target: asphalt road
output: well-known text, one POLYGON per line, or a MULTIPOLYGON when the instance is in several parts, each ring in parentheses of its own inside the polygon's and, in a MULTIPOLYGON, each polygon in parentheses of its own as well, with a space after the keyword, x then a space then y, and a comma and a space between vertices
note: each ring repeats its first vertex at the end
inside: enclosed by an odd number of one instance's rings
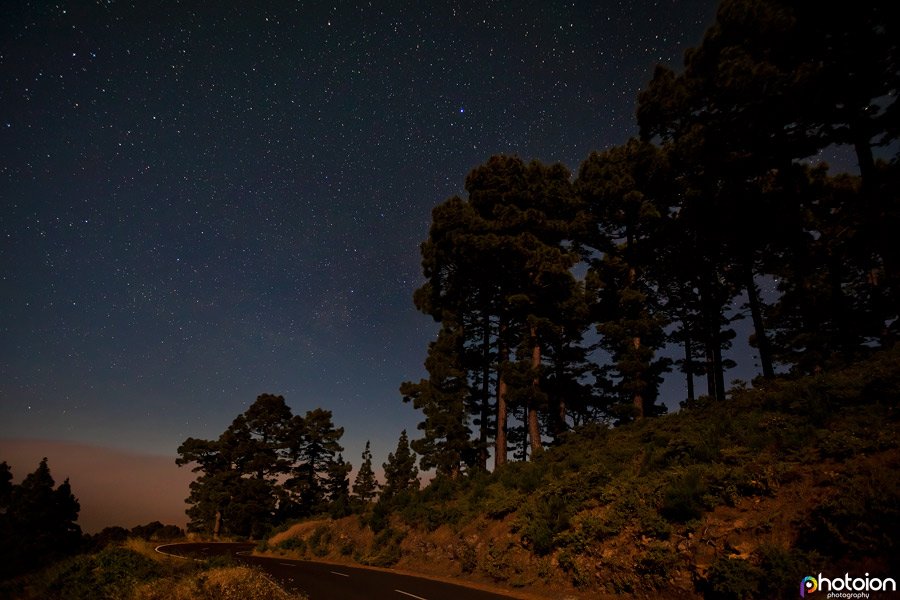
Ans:
POLYGON ((312 600, 509 600, 513 597, 437 581, 378 570, 288 559, 252 556, 248 554, 255 545, 231 543, 184 543, 159 546, 156 551, 183 557, 203 559, 226 554, 233 554, 238 561, 257 566, 270 575, 286 589, 304 593, 312 600))

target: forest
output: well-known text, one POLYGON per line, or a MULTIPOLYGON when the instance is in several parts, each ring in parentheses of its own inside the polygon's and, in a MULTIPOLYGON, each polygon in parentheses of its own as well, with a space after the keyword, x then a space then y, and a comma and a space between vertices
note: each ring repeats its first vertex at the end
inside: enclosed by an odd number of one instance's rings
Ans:
POLYGON ((495 155, 467 174, 464 197, 451 197, 434 209, 429 237, 422 245, 425 284, 415 292, 416 307, 440 323, 440 333, 427 350, 428 379, 402 384, 403 398, 423 413, 422 437, 412 442, 425 467, 450 476, 475 468, 533 456, 572 427, 594 422, 620 424, 661 414, 659 388, 664 372, 683 373, 688 406, 700 396, 726 401, 727 352, 735 340, 735 321, 749 316, 760 381, 833 369, 894 345, 898 327, 898 161, 898 56, 896 19, 874 2, 847 11, 828 11, 813 3, 724 1, 701 46, 688 50, 680 74, 660 65, 637 99, 638 138, 587 157, 573 176, 565 167, 495 155), (816 157, 825 149, 852 146, 860 173, 832 175, 816 157), (706 378, 706 389, 694 390, 694 377, 706 378))

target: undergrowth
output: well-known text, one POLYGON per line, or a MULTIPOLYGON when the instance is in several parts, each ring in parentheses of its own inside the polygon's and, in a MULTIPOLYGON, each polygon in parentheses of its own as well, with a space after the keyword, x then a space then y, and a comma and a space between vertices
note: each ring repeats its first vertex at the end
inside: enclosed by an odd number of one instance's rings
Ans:
MULTIPOLYGON (((393 503, 379 503, 359 520, 375 534, 367 548, 355 548, 353 556, 359 561, 387 567, 424 552, 420 562, 442 555, 439 542, 420 541, 456 534, 453 552, 446 553, 459 573, 516 586, 547 579, 561 580, 576 589, 594 589, 621 594, 674 589, 711 599, 771 598, 794 597, 801 577, 830 565, 885 564, 898 553, 900 534, 900 430, 897 407, 900 396, 900 354, 894 350, 848 369, 804 378, 757 382, 757 388, 736 388, 725 403, 702 399, 676 413, 611 429, 595 424, 566 433, 558 444, 529 462, 509 462, 492 473, 473 471, 455 480, 439 478, 419 493, 407 494, 393 503), (768 503, 792 514, 790 518, 759 512, 768 503), (510 536, 496 541, 481 532, 498 526, 510 536), (778 497, 788 487, 797 498, 787 503, 778 497), (728 522, 739 514, 746 524, 728 522)), ((281 548, 316 553, 324 534, 308 531, 300 538, 281 541, 281 548)), ((334 543, 327 551, 336 556, 334 543)))

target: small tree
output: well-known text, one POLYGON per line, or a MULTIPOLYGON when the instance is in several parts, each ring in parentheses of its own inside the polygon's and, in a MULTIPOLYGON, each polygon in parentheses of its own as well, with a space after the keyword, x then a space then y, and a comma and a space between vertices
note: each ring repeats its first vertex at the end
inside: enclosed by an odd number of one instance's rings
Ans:
POLYGON ((385 483, 382 493, 381 499, 387 501, 401 493, 408 490, 418 489, 419 485, 418 472, 416 465, 416 455, 410 448, 406 430, 402 430, 395 453, 389 453, 387 462, 383 464, 385 472, 385 483))
POLYGON ((372 456, 370 448, 370 442, 367 440, 362 456, 362 463, 354 481, 353 489, 353 493, 358 502, 365 506, 374 501, 377 495, 379 485, 375 477, 372 467, 372 456))

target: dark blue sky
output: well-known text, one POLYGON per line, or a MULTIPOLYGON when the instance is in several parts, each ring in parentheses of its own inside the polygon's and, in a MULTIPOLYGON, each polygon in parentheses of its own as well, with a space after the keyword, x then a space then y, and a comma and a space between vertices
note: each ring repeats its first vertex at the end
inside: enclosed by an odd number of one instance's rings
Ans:
POLYGON ((426 348, 437 328, 413 307, 411 295, 421 281, 418 248, 427 235, 431 208, 461 190, 467 172, 496 152, 565 163, 573 172, 590 151, 623 143, 636 132, 634 101, 659 61, 680 68, 683 50, 699 43, 716 10, 713 0, 609 2, 335 2, 9 1, 0 8, 0 286, 0 437, 69 440, 168 455, 187 437, 215 437, 261 393, 282 394, 297 414, 319 406, 333 411, 336 424, 345 428, 345 456, 356 465, 367 438, 379 463, 395 446, 401 428, 413 432, 420 416, 399 397, 400 382, 421 377, 426 348))

